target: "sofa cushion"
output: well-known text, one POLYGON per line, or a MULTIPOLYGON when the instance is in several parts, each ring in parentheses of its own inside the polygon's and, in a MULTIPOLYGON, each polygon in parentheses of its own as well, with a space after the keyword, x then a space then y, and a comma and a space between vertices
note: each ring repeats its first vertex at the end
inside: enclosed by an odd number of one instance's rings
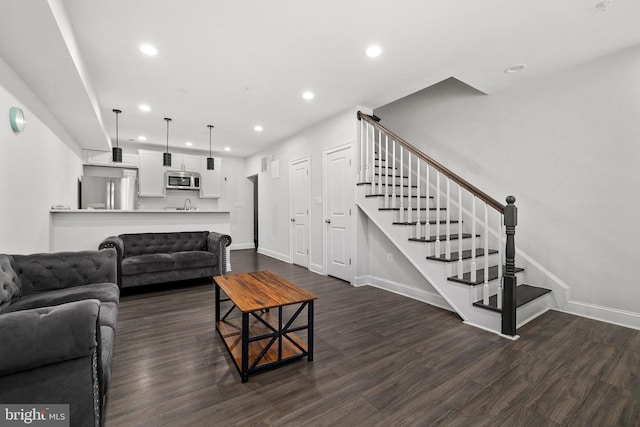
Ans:
POLYGON ((12 257, 7 255, 0 255, 0 313, 13 302, 21 296, 22 292, 22 286, 21 281, 16 271, 16 268, 12 257))
POLYGON ((122 275, 126 276, 142 274, 153 272, 157 272, 170 271, 174 269, 174 264, 172 255, 165 253, 159 253, 155 254, 151 254, 134 256, 123 259, 121 264, 122 266, 122 275))
POLYGON ((116 282, 116 249, 107 249, 100 251, 86 251, 47 253, 24 255, 13 255, 17 272, 21 278, 24 295, 58 289, 62 289, 92 283, 116 282))
POLYGON ((99 283, 49 291, 23 296, 8 307, 5 312, 12 312, 29 309, 40 308, 89 299, 96 299, 102 302, 112 302, 117 303, 119 299, 119 289, 115 283, 99 283))
POLYGON ((207 248, 207 241, 208 231, 200 232, 181 232, 159 233, 141 233, 123 234, 119 236, 122 240, 124 244, 124 258, 141 255, 164 253, 170 253, 186 251, 205 251, 207 248))
POLYGON ((208 267, 212 267, 217 265, 217 256, 211 252, 199 251, 189 251, 185 252, 179 252, 171 254, 174 261, 174 269, 186 269, 208 267))

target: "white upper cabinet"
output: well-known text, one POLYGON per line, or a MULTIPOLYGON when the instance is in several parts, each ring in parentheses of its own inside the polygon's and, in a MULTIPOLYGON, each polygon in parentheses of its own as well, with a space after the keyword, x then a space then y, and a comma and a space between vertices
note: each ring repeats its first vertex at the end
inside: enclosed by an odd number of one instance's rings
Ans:
POLYGON ((200 162, 201 156, 196 156, 180 154, 172 154, 172 163, 171 167, 168 167, 167 170, 185 171, 194 172, 200 172, 200 162))
POLYGON ((142 150, 138 150, 139 166, 139 175, 138 180, 139 189, 138 193, 139 197, 165 197, 165 189, 164 176, 165 168, 163 165, 163 153, 154 151, 142 150))
POLYGON ((134 168, 138 168, 138 155, 133 153, 123 153, 123 158, 121 163, 116 163, 112 161, 112 153, 109 151, 84 150, 84 164, 91 165, 106 166, 134 168))
POLYGON ((207 160, 205 156, 200 159, 201 186, 200 191, 200 198, 220 198, 221 182, 221 176, 222 163, 220 157, 215 157, 215 170, 207 170, 207 160))

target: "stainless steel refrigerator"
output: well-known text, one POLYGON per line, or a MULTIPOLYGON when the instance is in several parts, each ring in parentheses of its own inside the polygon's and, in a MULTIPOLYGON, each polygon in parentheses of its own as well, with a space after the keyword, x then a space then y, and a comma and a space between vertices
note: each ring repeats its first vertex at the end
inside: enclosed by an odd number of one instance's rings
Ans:
POLYGON ((137 180, 132 177, 115 178, 92 176, 84 176, 81 179, 81 209, 103 209, 132 210, 136 209, 137 197, 137 180))

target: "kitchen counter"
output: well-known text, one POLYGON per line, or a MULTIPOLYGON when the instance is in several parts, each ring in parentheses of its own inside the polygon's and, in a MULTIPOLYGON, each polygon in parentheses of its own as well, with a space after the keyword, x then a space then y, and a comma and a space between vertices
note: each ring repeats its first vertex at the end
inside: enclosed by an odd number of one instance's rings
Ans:
POLYGON ((202 210, 198 209, 184 210, 180 209, 146 210, 119 210, 97 209, 51 209, 50 212, 53 213, 96 213, 107 214, 130 213, 138 213, 142 214, 147 213, 224 213, 228 214, 231 212, 227 210, 202 210))
MULTIPOLYGON (((230 234, 230 211, 224 210, 117 210, 95 209, 50 209, 50 252, 97 249, 100 242, 108 236, 131 233, 195 231, 213 231, 224 234, 230 234)), ((232 270, 228 263, 227 270, 232 270)))

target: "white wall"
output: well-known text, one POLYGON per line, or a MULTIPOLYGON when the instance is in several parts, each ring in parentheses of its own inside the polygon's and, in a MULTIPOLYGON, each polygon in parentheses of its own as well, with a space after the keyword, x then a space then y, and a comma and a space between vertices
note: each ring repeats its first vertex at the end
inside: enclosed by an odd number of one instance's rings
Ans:
POLYGON ((323 232, 324 228, 322 159, 324 149, 355 142, 357 129, 356 113, 357 109, 351 108, 320 123, 306 129, 247 158, 246 176, 258 174, 259 186, 259 244, 261 252, 288 261, 290 257, 290 249, 289 234, 291 226, 289 208, 289 162, 310 155, 311 194, 310 223, 310 268, 315 271, 322 271, 324 264, 323 232), (279 160, 280 178, 273 179, 271 173, 271 160, 279 160), (261 172, 261 157, 268 157, 268 172, 261 172))
POLYGON ((0 59, 0 195, 2 199, 0 206, 0 253, 24 253, 47 252, 49 248, 50 208, 52 204, 65 204, 73 207, 77 205, 77 180, 82 174, 81 149, 65 132, 39 100, 5 62, 0 59), (11 129, 9 123, 9 108, 16 105, 24 110, 26 125, 24 132, 16 135, 11 129))
POLYGON ((640 224, 637 213, 640 209, 640 142, 640 48, 634 48, 518 85, 517 75, 504 75, 515 80, 510 89, 484 96, 457 81, 448 81, 375 110, 384 125, 461 176, 499 200, 510 194, 516 195, 520 214, 515 241, 519 247, 570 286, 572 301, 567 306, 568 310, 611 320, 610 313, 640 319, 640 288, 637 284, 637 240, 640 235, 640 224))

